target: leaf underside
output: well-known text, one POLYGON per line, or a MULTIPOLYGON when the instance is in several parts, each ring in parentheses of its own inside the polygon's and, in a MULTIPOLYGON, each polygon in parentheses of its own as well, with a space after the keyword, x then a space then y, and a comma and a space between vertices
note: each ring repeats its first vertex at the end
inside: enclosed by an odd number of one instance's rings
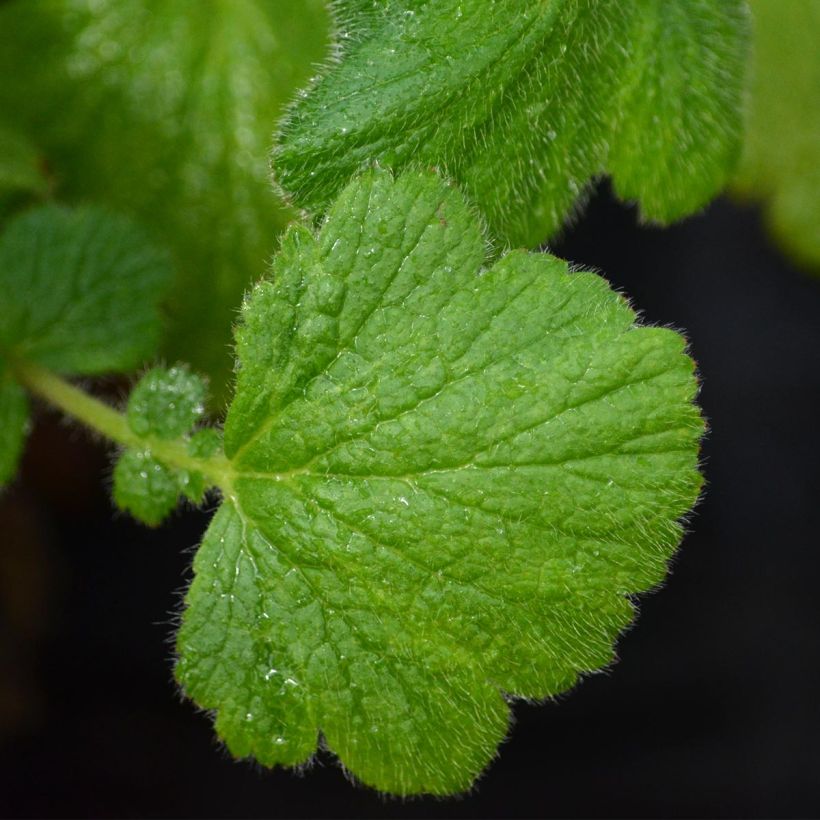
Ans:
POLYGON ((746 56, 747 18, 745 0, 609 0, 605 3, 588 0, 451 0, 376 0, 372 3, 340 0, 336 4, 342 56, 291 111, 282 128, 273 160, 277 180, 298 205, 322 214, 354 172, 375 158, 394 170, 415 164, 435 166, 457 181, 482 210, 495 236, 512 245, 536 246, 562 227, 591 178, 609 172, 621 197, 638 200, 644 219, 667 223, 702 207, 726 184, 739 148, 741 100, 746 56))
POLYGON ((566 263, 547 255, 513 252, 482 272, 486 244, 476 220, 457 191, 430 174, 369 172, 346 187, 317 235, 298 225, 287 233, 269 279, 258 285, 245 305, 237 334, 238 382, 223 437, 235 476, 197 554, 178 642, 177 677, 190 698, 216 713, 216 729, 235 756, 252 756, 266 765, 304 763, 322 741, 358 779, 385 792, 446 794, 465 790, 488 763, 508 730, 510 698, 546 698, 572 686, 581 672, 609 664, 616 636, 634 617, 629 596, 657 585, 681 536, 679 521, 695 501, 700 485, 696 456, 703 423, 695 406, 696 382, 680 336, 666 329, 638 327, 628 303, 595 274, 568 271, 566 263))

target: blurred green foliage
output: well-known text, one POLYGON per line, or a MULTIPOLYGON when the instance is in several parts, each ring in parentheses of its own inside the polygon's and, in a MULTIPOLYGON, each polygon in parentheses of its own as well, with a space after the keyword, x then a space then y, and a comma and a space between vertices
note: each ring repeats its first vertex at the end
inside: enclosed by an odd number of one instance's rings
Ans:
POLYGON ((44 196, 48 191, 48 182, 42 171, 37 150, 28 138, 19 131, 0 124, 0 213, 6 210, 15 198, 22 195, 44 196))
POLYGON ((736 190, 741 196, 765 200, 771 229, 786 250, 804 265, 820 271, 820 0, 750 0, 754 21, 754 44, 753 73, 747 131, 744 154, 735 184, 736 190))
POLYGON ((289 214, 271 189, 268 156, 275 127, 284 107, 325 54, 328 24, 324 0, 13 0, 0 6, 0 124, 23 134, 37 147, 59 199, 97 201, 137 217, 154 237, 173 251, 177 277, 168 304, 166 356, 185 360, 210 374, 214 390, 221 401, 231 366, 230 329, 245 287, 262 273, 289 214))

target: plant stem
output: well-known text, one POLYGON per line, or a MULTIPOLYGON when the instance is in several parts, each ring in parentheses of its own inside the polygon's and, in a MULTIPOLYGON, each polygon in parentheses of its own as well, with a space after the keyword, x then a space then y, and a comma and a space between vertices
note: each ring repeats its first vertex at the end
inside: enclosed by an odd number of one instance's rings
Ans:
POLYGON ((192 456, 183 440, 165 440, 152 436, 140 436, 130 428, 125 415, 73 385, 50 370, 30 362, 18 360, 12 362, 12 369, 17 379, 35 395, 55 406, 66 414, 109 439, 124 446, 145 450, 171 468, 201 473, 211 485, 219 487, 228 495, 233 473, 231 463, 222 455, 205 459, 192 456))

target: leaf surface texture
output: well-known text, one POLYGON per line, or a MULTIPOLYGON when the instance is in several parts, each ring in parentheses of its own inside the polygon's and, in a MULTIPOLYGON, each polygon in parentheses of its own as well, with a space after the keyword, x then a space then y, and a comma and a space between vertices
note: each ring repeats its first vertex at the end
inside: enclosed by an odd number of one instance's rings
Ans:
POLYGON ((93 207, 74 209, 47 205, 23 213, 10 222, 0 238, 0 292, 3 300, 0 315, 0 354, 28 360, 68 375, 83 375, 132 370, 155 352, 160 338, 161 324, 158 306, 173 276, 169 258, 151 244, 146 235, 128 219, 93 207))
POLYGON ((739 146, 741 100, 746 56, 746 6, 742 0, 551 0, 377 0, 365 3, 342 0, 337 3, 342 57, 292 110, 282 129, 273 162, 278 181, 300 206, 322 213, 352 175, 373 158, 394 169, 431 164, 458 181, 483 212, 494 235, 513 245, 535 246, 557 233, 592 178, 609 171, 621 195, 639 201, 644 218, 665 223, 701 208, 728 181, 739 146))
POLYGON ((696 455, 703 424, 693 402, 697 387, 681 336, 669 330, 637 326, 629 305, 595 274, 569 271, 565 262, 544 254, 510 253, 484 271, 485 241, 476 218, 457 191, 429 173, 370 171, 347 186, 317 234, 299 225, 287 233, 268 280, 259 284, 246 302, 237 334, 238 384, 225 424, 224 445, 233 476, 198 553, 178 641, 177 676, 189 697, 216 714, 216 729, 236 756, 252 756, 264 764, 303 764, 323 742, 355 777, 385 792, 448 794, 466 789, 492 758, 508 729, 510 697, 543 698, 570 688, 581 673, 610 663, 614 639, 634 616, 629 596, 658 584, 682 533, 678 520, 692 507, 700 486, 696 455))

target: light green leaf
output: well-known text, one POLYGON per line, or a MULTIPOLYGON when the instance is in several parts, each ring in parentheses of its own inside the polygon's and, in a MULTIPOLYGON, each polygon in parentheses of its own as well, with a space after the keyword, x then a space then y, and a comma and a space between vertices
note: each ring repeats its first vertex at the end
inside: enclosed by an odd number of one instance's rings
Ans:
POLYGON ((113 473, 113 498, 118 506, 149 526, 158 526, 176 506, 180 492, 179 475, 153 457, 150 450, 137 450, 129 449, 124 452, 118 460, 113 473))
POLYGON ((162 439, 175 439, 187 434, 203 415, 206 389, 203 379, 182 364, 171 368, 155 367, 148 371, 140 380, 130 394, 127 409, 128 426, 139 436, 154 435, 162 439))
POLYGON ((214 389, 218 394, 230 368, 230 323, 245 288, 274 250, 277 234, 289 217, 270 187, 268 157, 274 126, 285 104, 324 54, 327 23, 323 0, 244 0, 191 2, 186 0, 19 0, 0 4, 0 29, 5 35, 0 53, 0 111, 22 122, 51 162, 61 197, 99 201, 138 217, 161 243, 174 251, 177 275, 171 299, 173 313, 166 353, 215 376, 214 389))
POLYGON ((820 0, 750 0, 754 18, 754 53, 751 101, 745 149, 734 187, 741 196, 764 200, 773 232, 791 254, 805 265, 820 270, 820 46, 820 0))
POLYGON ((317 236, 299 226, 287 233, 269 280, 258 285, 246 304, 237 337, 239 368, 236 395, 226 418, 225 445, 231 476, 223 486, 224 498, 194 562, 195 573, 178 639, 177 679, 200 707, 216 711, 216 729, 235 756, 252 756, 266 765, 304 763, 322 740, 361 781, 387 792, 446 794, 466 789, 494 755, 508 728, 510 698, 545 698, 573 686, 579 674, 611 662, 615 638, 634 616, 629 596, 657 585, 681 536, 680 518, 692 507, 700 486, 696 455, 703 425, 693 401, 698 388, 680 336, 666 329, 638 327, 627 302, 595 274, 569 271, 566 263, 547 255, 513 252, 482 273, 485 239, 459 193, 429 174, 369 172, 345 189, 317 236))
POLYGON ((29 426, 29 411, 27 399, 24 391, 10 376, 4 364, 0 360, 0 489, 15 476, 29 426))
POLYGON ((609 170, 622 196, 639 199, 643 218, 665 222, 699 209, 722 188, 730 174, 739 144, 740 107, 746 52, 746 9, 744 0, 609 0, 605 3, 582 0, 464 0, 381 0, 371 3, 340 1, 341 63, 332 65, 285 121, 273 159, 277 179, 299 205, 322 213, 353 173, 374 158, 395 169, 419 164, 437 166, 460 183, 485 214, 493 233, 514 245, 535 246, 559 230, 591 179, 609 170))
POLYGON ((92 374, 133 369, 154 352, 160 336, 160 320, 157 305, 165 293, 172 274, 167 256, 150 245, 144 233, 128 220, 90 207, 74 210, 53 206, 44 206, 15 218, 0 237, 0 292, 3 300, 0 312, 0 355, 20 357, 66 374, 92 374))

